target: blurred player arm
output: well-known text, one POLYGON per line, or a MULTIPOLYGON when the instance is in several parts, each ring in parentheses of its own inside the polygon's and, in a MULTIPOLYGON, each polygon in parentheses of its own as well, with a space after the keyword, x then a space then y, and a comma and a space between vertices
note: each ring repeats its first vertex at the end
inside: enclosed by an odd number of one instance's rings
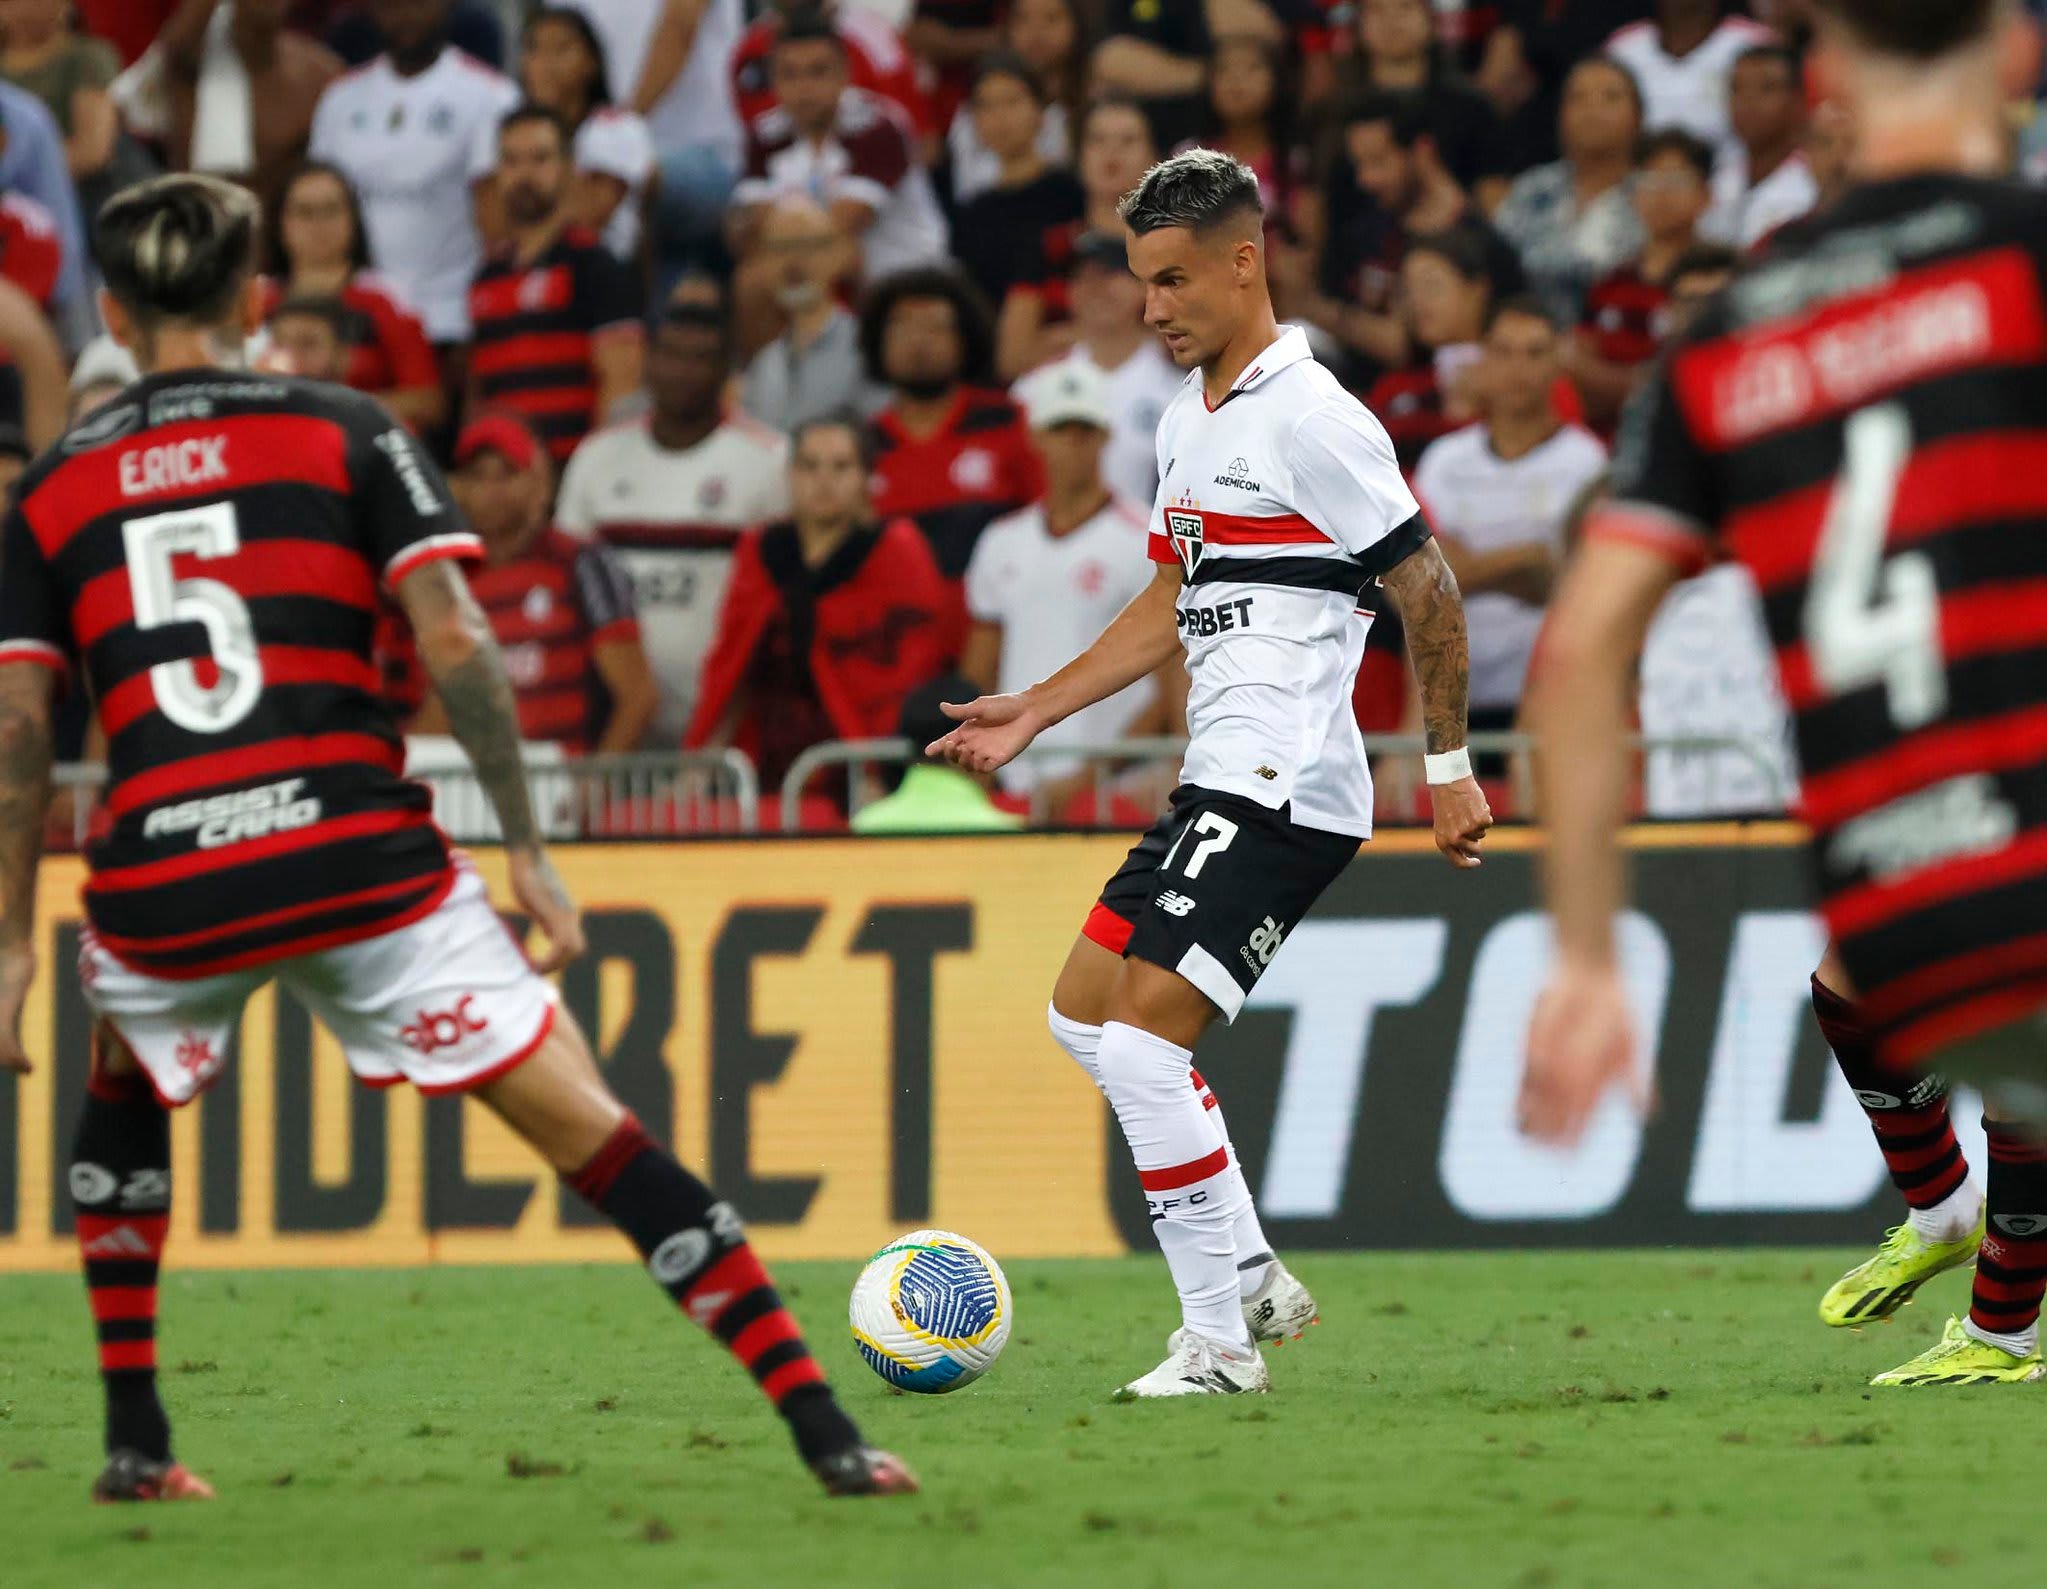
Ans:
POLYGON ((1539 606, 1548 601, 1557 573, 1555 556, 1546 541, 1531 540, 1473 552, 1455 537, 1438 531, 1437 541, 1462 593, 1499 593, 1539 606))
POLYGON ((1001 623, 977 619, 971 624, 960 660, 960 673, 983 693, 993 693, 998 678, 1003 637, 1003 628, 1001 623))
POLYGON ((708 0, 665 0, 649 41, 639 77, 630 94, 630 107, 638 114, 646 117, 667 93, 686 66, 708 0))
POLYGON ((26 1073, 30 1068, 19 1035, 22 1006, 35 970, 34 923, 37 878, 50 799, 53 744, 51 705, 55 679, 52 669, 38 661, 0 662, 0 1071, 26 1073))
POLYGON ((25 437, 33 454, 39 454, 54 443, 65 429, 68 394, 68 369, 58 338, 34 300, 12 283, 0 279, 0 353, 18 369, 23 395, 25 437))

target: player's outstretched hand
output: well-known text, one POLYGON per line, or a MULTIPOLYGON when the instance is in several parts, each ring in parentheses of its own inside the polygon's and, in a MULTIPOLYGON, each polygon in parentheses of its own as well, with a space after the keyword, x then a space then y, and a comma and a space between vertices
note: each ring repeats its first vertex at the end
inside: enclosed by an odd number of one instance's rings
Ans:
POLYGON ((1023 693, 984 696, 964 704, 941 703, 941 710, 961 726, 925 747, 926 756, 941 757, 956 766, 975 773, 991 773, 1010 761, 1028 746, 1045 725, 1023 693))
POLYGON ((34 1069, 22 1044, 20 1032, 23 1007, 36 970, 34 949, 24 945, 17 948, 0 950, 0 1072, 27 1075, 34 1069))
POLYGON ((531 957, 535 970, 544 975, 558 970, 580 956, 586 945, 580 912, 544 849, 513 850, 508 859, 514 897, 540 931, 547 944, 545 953, 531 957))
POLYGON ((1535 1008, 1528 1036, 1526 1067, 1519 1102, 1519 1120, 1523 1134, 1561 1146, 1576 1144, 1594 1110, 1611 1086, 1621 1083, 1637 1113, 1646 1116, 1652 1104, 1650 1089, 1637 1064, 1634 1024, 1623 981, 1617 967, 1574 966, 1560 963, 1535 1008))
POLYGON ((1435 841, 1439 849, 1454 865, 1466 870, 1482 865, 1481 847, 1493 821, 1489 804, 1474 778, 1468 776, 1447 784, 1433 785, 1431 789, 1435 841))

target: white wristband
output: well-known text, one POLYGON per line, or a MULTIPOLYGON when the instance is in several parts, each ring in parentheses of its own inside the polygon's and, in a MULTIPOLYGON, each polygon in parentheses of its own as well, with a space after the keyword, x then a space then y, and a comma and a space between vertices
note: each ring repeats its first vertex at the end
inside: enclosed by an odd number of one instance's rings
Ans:
POLYGON ((1454 750, 1438 754, 1425 754, 1424 759, 1426 782, 1432 786, 1452 783, 1473 776, 1468 748, 1460 747, 1454 750))

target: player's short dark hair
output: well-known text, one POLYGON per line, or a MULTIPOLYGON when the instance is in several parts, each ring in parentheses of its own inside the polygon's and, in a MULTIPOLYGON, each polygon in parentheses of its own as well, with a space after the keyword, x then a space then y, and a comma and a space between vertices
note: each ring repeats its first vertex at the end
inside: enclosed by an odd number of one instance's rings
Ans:
POLYGON ((1688 275, 1734 273, 1740 266, 1740 255, 1730 246, 1714 243, 1697 243, 1680 255, 1669 272, 1667 280, 1673 284, 1680 278, 1688 275))
POLYGON ((994 353, 993 317, 983 296, 958 268, 948 264, 908 267, 883 276, 869 287, 859 308, 859 339, 866 373, 873 382, 888 385, 883 356, 888 322, 901 302, 918 299, 938 299, 952 304, 962 353, 960 379, 971 385, 990 379, 994 353))
POLYGON ((564 117, 552 108, 526 100, 506 113, 499 122, 498 131, 500 136, 517 127, 531 125, 544 125, 553 129, 564 152, 568 151, 572 143, 572 134, 564 117))
POLYGON ((1716 156, 1712 146, 1682 127, 1668 126, 1645 134, 1637 140, 1633 157, 1634 166, 1641 167, 1664 155, 1676 155, 1690 165, 1703 182, 1710 182, 1715 166, 1716 156))
POLYGON ((1420 235, 1410 241, 1407 252, 1409 257, 1421 253, 1430 253, 1442 258, 1466 281, 1484 281, 1491 285, 1494 281, 1493 262, 1486 238, 1475 224, 1459 223, 1439 231, 1420 235))
POLYGON ((1874 51, 1911 60, 1930 61, 1987 35, 2001 10, 1999 0, 1815 0, 1820 8, 1840 21, 1863 44, 1874 51))
POLYGON ((792 44, 824 41, 843 54, 845 49, 844 42, 832 20, 825 10, 815 5, 806 5, 784 14, 773 43, 775 49, 792 44))
POLYGON ((1411 150, 1432 133, 1427 100, 1420 93, 1404 90, 1373 90, 1354 97, 1343 107, 1340 126, 1346 128, 1384 123, 1395 145, 1404 150, 1411 150))
POLYGON ((120 191, 100 209, 94 225, 94 250, 108 290, 145 334, 169 323, 211 327, 227 321, 257 264, 259 203, 247 189, 215 177, 182 173, 153 178, 120 191))
POLYGON ((1046 89, 1038 74, 1022 56, 1013 51, 1003 50, 984 55, 975 64, 970 87, 970 98, 984 80, 996 76, 1012 78, 1022 83, 1040 107, 1047 103, 1046 89))
POLYGON ((863 469, 871 471, 877 459, 876 439, 871 425, 850 409, 840 408, 806 418, 792 429, 790 455, 792 459, 810 435, 820 430, 845 430, 852 438, 863 469))
POLYGON ((1121 198, 1118 211, 1131 233, 1142 236, 1165 228, 1184 227, 1199 238, 1225 225, 1248 223, 1255 232, 1264 212, 1257 176, 1247 165, 1229 154, 1194 146, 1150 167, 1135 190, 1121 198))
POLYGON ((1556 318, 1540 298, 1531 293, 1520 292, 1507 295, 1490 304, 1484 322, 1484 328, 1488 333, 1501 318, 1511 316, 1539 320, 1554 333, 1559 329, 1556 318))
POLYGON ((544 24, 557 24, 575 32, 595 63, 596 75, 590 90, 590 102, 593 107, 609 105, 613 98, 610 81, 607 52, 589 17, 575 6, 548 2, 535 7, 527 16, 521 32, 522 40, 530 40, 537 29, 544 24))

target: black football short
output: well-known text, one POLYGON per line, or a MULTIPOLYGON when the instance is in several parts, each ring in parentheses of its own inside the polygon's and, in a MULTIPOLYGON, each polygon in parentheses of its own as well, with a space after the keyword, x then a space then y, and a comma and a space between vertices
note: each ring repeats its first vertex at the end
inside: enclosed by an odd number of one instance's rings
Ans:
POLYGON ((1237 796, 1183 784, 1172 795, 1167 812, 1140 840, 1105 887, 1083 928, 1084 936, 1123 956, 1133 956, 1175 972, 1197 987, 1231 1022, 1284 938, 1356 854, 1360 839, 1296 825, 1285 806, 1276 811, 1237 796))

